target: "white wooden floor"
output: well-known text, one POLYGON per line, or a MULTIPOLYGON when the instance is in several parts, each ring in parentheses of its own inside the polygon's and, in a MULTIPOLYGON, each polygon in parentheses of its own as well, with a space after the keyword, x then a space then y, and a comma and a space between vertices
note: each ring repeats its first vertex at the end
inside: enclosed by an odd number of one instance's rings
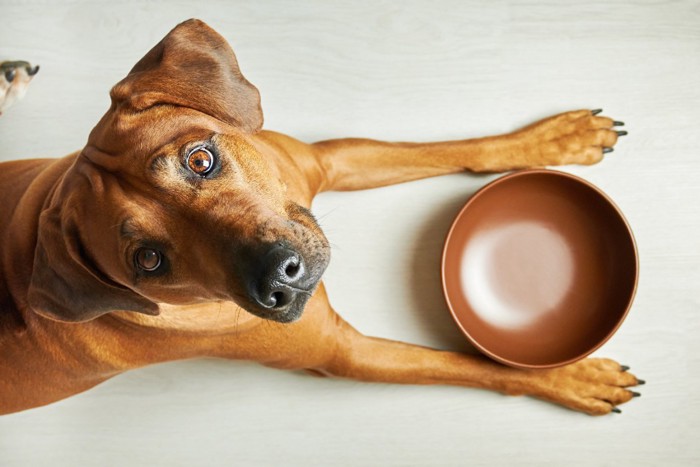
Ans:
MULTIPOLYGON (((175 24, 189 17, 202 17, 231 41, 245 75, 261 89, 267 127, 310 141, 345 135, 423 141, 469 137, 508 131, 552 113, 579 108, 604 108, 606 114, 625 121, 630 133, 600 166, 568 169, 600 186, 621 205, 636 233, 641 259, 641 276, 636 303, 620 332, 596 354, 617 358, 647 381, 642 397, 623 407, 623 414, 594 419, 527 398, 510 398, 487 392, 445 387, 402 387, 320 379, 266 369, 253 364, 208 360, 171 363, 126 374, 70 400, 0 419, 0 466, 344 465, 635 465, 700 465, 700 155, 700 6, 697 1, 466 1, 382 2, 76 1, 57 2, 0 0, 0 58, 29 60, 43 66, 25 99, 0 118, 0 159, 61 156, 83 146, 92 127, 108 107, 108 89, 175 24)), ((462 202, 493 176, 458 175, 365 192, 324 194, 314 206, 335 249, 326 280, 334 305, 351 323, 366 333, 444 348, 467 348, 444 306, 439 283, 439 256, 444 234, 462 202)))

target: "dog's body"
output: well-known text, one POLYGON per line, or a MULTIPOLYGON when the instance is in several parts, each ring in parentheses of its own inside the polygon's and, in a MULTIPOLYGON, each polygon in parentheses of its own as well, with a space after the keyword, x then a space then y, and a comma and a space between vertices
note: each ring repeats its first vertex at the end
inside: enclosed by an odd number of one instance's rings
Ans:
POLYGON ((389 143, 356 139, 333 140, 309 145, 280 134, 260 130, 262 119, 257 90, 241 76, 234 55, 224 40, 200 21, 190 20, 177 27, 133 68, 130 74, 112 90, 112 107, 96 126, 83 150, 59 160, 28 160, 0 164, 0 224, 2 280, 0 284, 0 414, 47 404, 87 389, 123 371, 158 362, 204 356, 252 360, 274 367, 373 381, 418 384, 448 384, 492 389, 509 394, 528 394, 592 414, 605 414, 637 394, 624 388, 640 382, 613 360, 589 359, 562 368, 534 371, 510 369, 480 357, 441 351, 361 335, 332 310, 320 279, 329 259, 328 243, 308 210, 314 195, 325 190, 357 190, 461 171, 497 171, 569 163, 597 163, 617 139, 613 121, 586 110, 564 113, 505 136, 430 144, 389 143))

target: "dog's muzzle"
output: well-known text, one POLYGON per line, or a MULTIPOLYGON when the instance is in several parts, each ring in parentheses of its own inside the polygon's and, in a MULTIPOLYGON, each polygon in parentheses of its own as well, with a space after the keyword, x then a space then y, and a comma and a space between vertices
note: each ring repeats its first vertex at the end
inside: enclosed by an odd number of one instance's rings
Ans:
POLYGON ((305 304, 311 296, 321 276, 317 274, 311 274, 301 254, 290 247, 279 244, 275 244, 264 254, 253 276, 248 282, 248 293, 259 310, 250 310, 255 314, 264 318, 280 322, 291 322, 297 320, 302 314, 305 304))

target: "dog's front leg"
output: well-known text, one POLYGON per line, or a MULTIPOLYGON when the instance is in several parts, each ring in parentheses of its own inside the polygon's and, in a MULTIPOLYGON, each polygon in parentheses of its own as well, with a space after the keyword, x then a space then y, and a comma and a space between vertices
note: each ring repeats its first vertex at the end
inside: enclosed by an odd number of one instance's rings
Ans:
POLYGON ((340 334, 334 357, 321 368, 314 369, 324 374, 366 381, 408 384, 443 384, 488 389, 511 395, 529 395, 593 415, 603 415, 617 410, 616 406, 628 401, 638 394, 625 388, 643 383, 613 360, 589 358, 564 367, 545 370, 521 370, 503 366, 484 357, 431 349, 384 339, 367 337, 348 326, 340 334))
POLYGON ((372 140, 348 138, 318 142, 311 146, 325 175, 316 191, 333 190, 358 190, 393 184, 417 179, 467 170, 475 172, 498 172, 526 168, 570 164, 593 164, 600 161, 605 153, 610 152, 618 137, 626 132, 613 130, 614 126, 623 124, 606 117, 597 116, 598 111, 580 110, 552 116, 509 134, 476 139, 431 143, 390 143, 372 140))

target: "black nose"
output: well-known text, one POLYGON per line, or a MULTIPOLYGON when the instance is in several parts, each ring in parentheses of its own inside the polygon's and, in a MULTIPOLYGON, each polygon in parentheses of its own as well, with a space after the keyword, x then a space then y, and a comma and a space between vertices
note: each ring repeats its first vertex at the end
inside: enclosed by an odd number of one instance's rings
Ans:
POLYGON ((282 245, 275 245, 263 257, 259 276, 254 286, 253 298, 263 307, 273 310, 283 310, 296 301, 299 295, 308 294, 305 285, 306 271, 302 256, 295 251, 282 245))

